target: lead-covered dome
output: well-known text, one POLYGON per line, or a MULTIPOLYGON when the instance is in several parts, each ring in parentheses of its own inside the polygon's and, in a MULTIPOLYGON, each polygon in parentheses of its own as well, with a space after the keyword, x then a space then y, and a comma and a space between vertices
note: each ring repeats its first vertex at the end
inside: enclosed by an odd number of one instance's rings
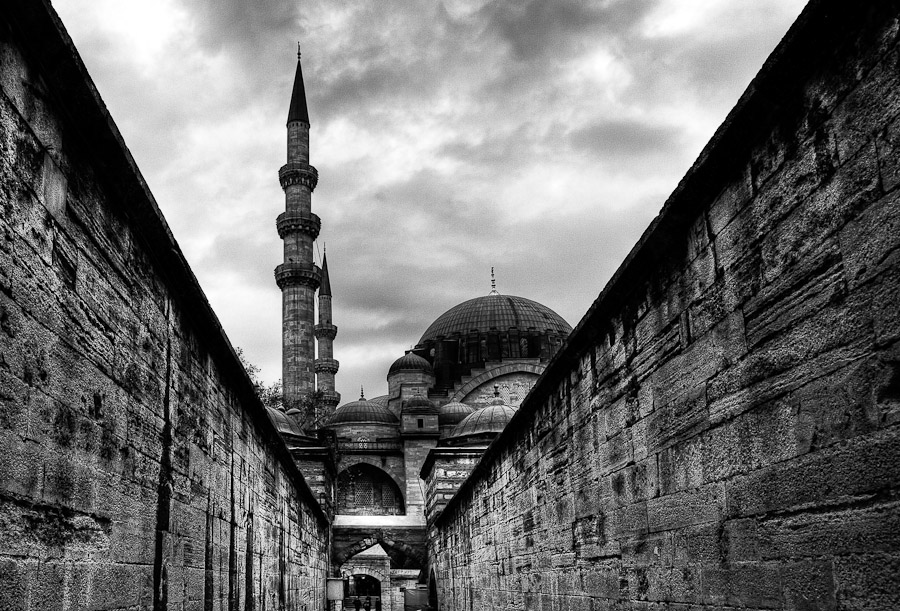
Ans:
POLYGON ((393 362, 389 369, 388 375, 401 371, 421 371, 429 374, 433 374, 433 369, 430 363, 424 358, 412 352, 408 352, 393 362))
POLYGON ((475 411, 475 408, 460 402, 451 402, 440 407, 439 412, 439 424, 441 427, 448 426, 453 426, 458 424, 464 419, 475 411))
POLYGON ((345 424, 359 424, 363 423, 384 424, 399 424, 397 418, 384 406, 373 401, 369 401, 361 397, 359 400, 351 402, 337 408, 328 420, 327 425, 329 426, 345 424))
POLYGON ((482 408, 467 416, 454 428, 448 437, 453 440, 478 435, 492 434, 496 435, 503 431, 506 425, 515 413, 515 409, 507 405, 499 405, 493 404, 482 408))
POLYGON ((415 396, 403 402, 402 407, 403 414, 432 415, 438 415, 438 409, 432 401, 422 396, 415 396))
POLYGON ((448 337, 454 334, 467 334, 473 331, 486 332, 493 330, 505 331, 511 328, 522 330, 548 331, 566 336, 572 331, 571 326, 560 316, 548 307, 526 298, 494 293, 468 300, 450 309, 435 320, 424 333, 419 343, 423 344, 441 337, 448 337))

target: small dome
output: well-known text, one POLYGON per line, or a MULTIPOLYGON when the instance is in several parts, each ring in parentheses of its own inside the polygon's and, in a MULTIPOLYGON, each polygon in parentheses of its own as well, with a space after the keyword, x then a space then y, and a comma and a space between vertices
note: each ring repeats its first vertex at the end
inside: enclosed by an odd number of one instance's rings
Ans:
POLYGON ((395 360, 389 369, 388 376, 399 371, 420 371, 428 374, 433 375, 433 369, 431 365, 426 359, 411 352, 407 352, 405 355, 395 360))
POLYGON ((488 433, 500 434, 517 410, 506 405, 491 405, 474 412, 464 418, 451 432, 448 438, 457 438, 488 433))
POLYGON ((337 408, 327 422, 327 426, 332 426, 341 424, 362 423, 389 424, 398 424, 397 418, 384 406, 373 401, 369 401, 362 397, 359 400, 351 402, 337 408))
POLYGON ((403 402, 402 411, 405 414, 438 415, 438 409, 432 401, 422 396, 415 396, 403 402))
POLYGON ((273 408, 266 408, 270 419, 276 427, 279 433, 283 436, 289 435, 302 436, 304 433, 301 428, 292 417, 277 409, 273 408))
POLYGON ((469 415, 475 412, 475 408, 460 402, 452 402, 446 404, 439 409, 439 423, 440 427, 458 424, 469 415))

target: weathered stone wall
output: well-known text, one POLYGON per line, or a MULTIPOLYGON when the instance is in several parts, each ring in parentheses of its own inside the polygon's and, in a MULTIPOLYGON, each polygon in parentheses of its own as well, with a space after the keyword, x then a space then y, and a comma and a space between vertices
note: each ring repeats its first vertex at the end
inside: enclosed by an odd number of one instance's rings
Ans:
POLYGON ((812 1, 635 248, 571 336, 507 428, 430 529, 429 545, 442 611, 461 609, 893 609, 900 608, 900 387, 900 83, 897 4, 812 1))
POLYGON ((54 12, 43 1, 8 1, 0 16, 0 409, 0 609, 322 609, 327 565, 327 522, 287 453, 194 279, 54 12))
POLYGON ((425 516, 429 521, 442 511, 477 465, 486 447, 482 446, 467 448, 435 448, 431 450, 420 472, 420 478, 425 484, 425 516))

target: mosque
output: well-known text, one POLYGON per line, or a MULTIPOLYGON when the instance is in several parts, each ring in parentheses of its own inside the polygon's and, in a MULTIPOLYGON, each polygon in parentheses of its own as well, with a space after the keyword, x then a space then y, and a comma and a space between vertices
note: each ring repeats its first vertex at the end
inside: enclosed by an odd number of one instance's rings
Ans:
POLYGON ((283 407, 268 412, 323 508, 332 519, 331 569, 345 578, 348 607, 356 597, 370 597, 385 609, 400 609, 427 593, 426 525, 429 517, 453 494, 454 480, 462 479, 494 437, 501 432, 571 330, 570 325, 550 308, 527 298, 500 294, 493 281, 491 293, 463 301, 436 318, 412 348, 395 360, 386 373, 387 393, 368 399, 364 396, 342 404, 334 385, 340 362, 334 359, 333 343, 339 330, 332 320, 332 293, 326 257, 319 268, 313 261, 313 245, 322 223, 312 211, 311 197, 319 177, 309 158, 309 117, 299 54, 287 122, 287 163, 278 171, 287 206, 276 222, 279 235, 284 242, 284 260, 274 272, 283 296, 283 407))

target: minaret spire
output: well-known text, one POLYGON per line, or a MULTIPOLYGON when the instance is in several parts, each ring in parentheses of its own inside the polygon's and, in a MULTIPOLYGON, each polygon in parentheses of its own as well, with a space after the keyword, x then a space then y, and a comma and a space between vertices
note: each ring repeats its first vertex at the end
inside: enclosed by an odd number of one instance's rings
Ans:
POLYGON ((284 406, 289 409, 295 407, 306 410, 299 425, 307 430, 315 426, 315 406, 309 400, 315 388, 315 377, 313 363, 315 356, 314 326, 315 292, 320 285, 321 271, 313 262, 313 242, 318 236, 321 224, 319 218, 311 212, 311 195, 317 184, 318 176, 316 169, 309 164, 309 130, 310 126, 299 54, 287 123, 287 162, 279 171, 279 179, 285 194, 285 211, 277 219, 278 234, 284 242, 284 262, 275 269, 275 278, 283 296, 283 370, 284 406))
POLYGON ((300 121, 308 124, 310 123, 306 99, 305 89, 300 58, 301 56, 298 41, 297 63, 292 93, 287 122, 300 121))

